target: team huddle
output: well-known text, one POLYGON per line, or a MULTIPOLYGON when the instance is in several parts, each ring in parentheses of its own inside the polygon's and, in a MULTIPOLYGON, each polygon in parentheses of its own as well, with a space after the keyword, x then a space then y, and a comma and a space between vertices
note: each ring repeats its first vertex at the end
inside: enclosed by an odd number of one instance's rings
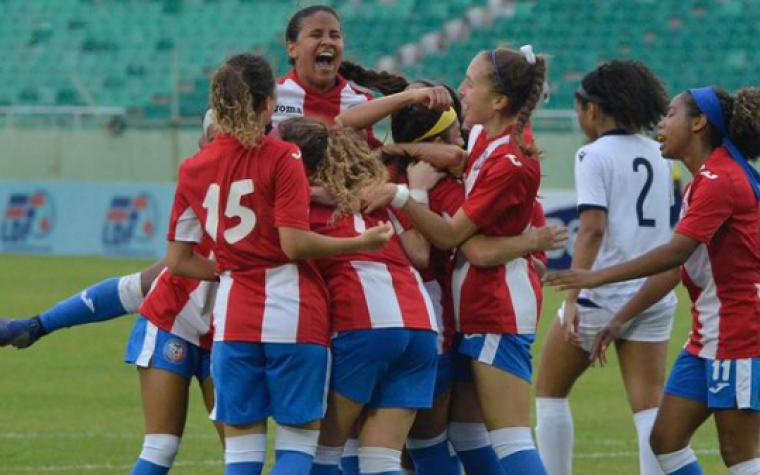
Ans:
POLYGON ((245 53, 228 58, 214 74, 199 152, 181 165, 171 217, 166 258, 138 274, 103 281, 31 319, 0 320, 0 344, 24 348, 58 329, 139 313, 127 346, 126 361, 138 367, 145 417, 144 443, 132 475, 167 474, 172 467, 184 430, 191 381, 196 377, 224 448, 225 475, 261 474, 266 460, 268 420, 276 424, 274 474, 570 475, 574 433, 568 397, 575 382, 595 360, 605 365, 608 346, 615 345, 638 435, 641 474, 703 474, 689 440, 710 415, 715 417, 723 461, 732 475, 760 475, 760 176, 748 162, 760 156, 760 92, 746 88, 733 97, 716 86, 685 91, 669 100, 662 84, 643 63, 608 61, 585 75, 575 94, 577 119, 589 141, 574 158, 580 222, 571 271, 546 273, 546 251, 564 247, 568 230, 547 226, 538 198, 542 172, 539 149, 529 124, 533 112, 546 95, 547 60, 530 46, 482 51, 471 60, 459 88, 370 70, 344 60, 340 17, 331 7, 316 5, 296 11, 285 30, 292 71, 276 80, 265 58, 245 53), (666 383, 666 352, 676 306, 674 288, 682 281, 692 302, 693 330, 666 383), (548 334, 534 379, 532 350, 542 306, 542 284, 569 291, 548 334), (669 214, 674 196, 671 161, 680 160, 695 177, 684 194, 681 218, 673 231, 669 214), (393 144, 384 145, 373 133, 373 124, 390 117, 393 144), (536 379, 537 447, 530 427, 531 385, 536 379), (645 135, 656 129, 657 142, 645 135))

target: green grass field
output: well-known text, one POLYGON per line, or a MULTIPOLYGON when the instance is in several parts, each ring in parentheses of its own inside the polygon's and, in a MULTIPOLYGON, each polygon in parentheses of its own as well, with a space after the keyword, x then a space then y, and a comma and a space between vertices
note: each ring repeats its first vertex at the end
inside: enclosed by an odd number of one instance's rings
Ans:
MULTIPOLYGON (((32 348, 21 351, 10 348, 0 349, 0 474, 73 473, 102 474, 128 473, 141 448, 143 423, 136 370, 122 361, 125 346, 134 318, 126 317, 115 321, 63 331, 46 338, 32 348)), ((591 370, 579 384, 571 399, 576 428, 576 474, 634 475, 638 473, 635 429, 626 403, 616 364, 615 360, 608 368, 591 370)), ((0 256, 0 316, 19 317, 31 315, 103 278, 135 272, 146 266, 148 262, 98 259, 0 256)), ((173 474, 223 474, 222 453, 218 439, 202 406, 200 395, 196 390, 193 397, 185 436, 173 474)), ((693 443, 707 474, 724 473, 712 424, 708 422, 693 443)), ((679 350, 688 332, 689 321, 686 300, 682 294, 670 354, 671 360, 679 350)), ((562 295, 548 290, 537 350, 539 354, 547 326, 559 304, 562 295)))

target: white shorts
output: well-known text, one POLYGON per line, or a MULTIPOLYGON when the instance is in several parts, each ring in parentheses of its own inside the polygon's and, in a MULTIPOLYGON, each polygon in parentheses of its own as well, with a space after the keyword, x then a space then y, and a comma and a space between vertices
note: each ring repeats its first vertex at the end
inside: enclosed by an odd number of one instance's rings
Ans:
MULTIPOLYGON (((676 306, 672 306, 661 310, 647 311, 625 324, 618 339, 642 342, 664 342, 670 338, 676 306)), ((582 347, 585 351, 590 352, 597 335, 614 317, 614 313, 606 309, 578 304, 579 332, 582 342, 582 347)), ((561 324, 563 322, 564 302, 558 312, 558 318, 561 324)))

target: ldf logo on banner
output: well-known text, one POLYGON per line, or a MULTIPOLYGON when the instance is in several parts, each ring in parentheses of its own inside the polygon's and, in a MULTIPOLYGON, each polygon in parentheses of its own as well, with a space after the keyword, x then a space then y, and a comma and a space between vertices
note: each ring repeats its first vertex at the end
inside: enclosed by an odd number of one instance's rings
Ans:
POLYGON ((140 255, 153 255, 155 249, 156 227, 159 221, 159 208, 156 199, 147 193, 142 193, 136 196, 128 196, 120 195, 112 197, 110 205, 106 213, 102 235, 102 240, 107 252, 117 254, 140 255))
POLYGON ((33 193, 10 193, 2 218, 1 238, 4 245, 23 251, 44 251, 50 246, 41 246, 52 231, 55 219, 55 209, 53 201, 47 191, 39 190, 33 193))

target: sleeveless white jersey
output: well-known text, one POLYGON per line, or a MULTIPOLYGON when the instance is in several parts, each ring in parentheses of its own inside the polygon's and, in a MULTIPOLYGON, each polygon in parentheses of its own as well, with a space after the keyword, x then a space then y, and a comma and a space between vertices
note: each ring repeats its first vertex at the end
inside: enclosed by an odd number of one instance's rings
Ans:
MULTIPOLYGON (((672 164, 661 156, 658 143, 640 134, 621 134, 613 133, 602 136, 593 142, 579 149, 575 162, 575 177, 579 212, 589 209, 601 209, 607 211, 607 225, 601 246, 592 269, 601 269, 633 259, 671 240, 670 211, 673 199, 672 164)), ((589 300, 600 307, 616 312, 640 289, 646 279, 630 281, 606 285, 595 289, 583 290, 579 296, 589 300)), ((654 306, 653 310, 675 305, 677 300, 672 292, 654 306)))

